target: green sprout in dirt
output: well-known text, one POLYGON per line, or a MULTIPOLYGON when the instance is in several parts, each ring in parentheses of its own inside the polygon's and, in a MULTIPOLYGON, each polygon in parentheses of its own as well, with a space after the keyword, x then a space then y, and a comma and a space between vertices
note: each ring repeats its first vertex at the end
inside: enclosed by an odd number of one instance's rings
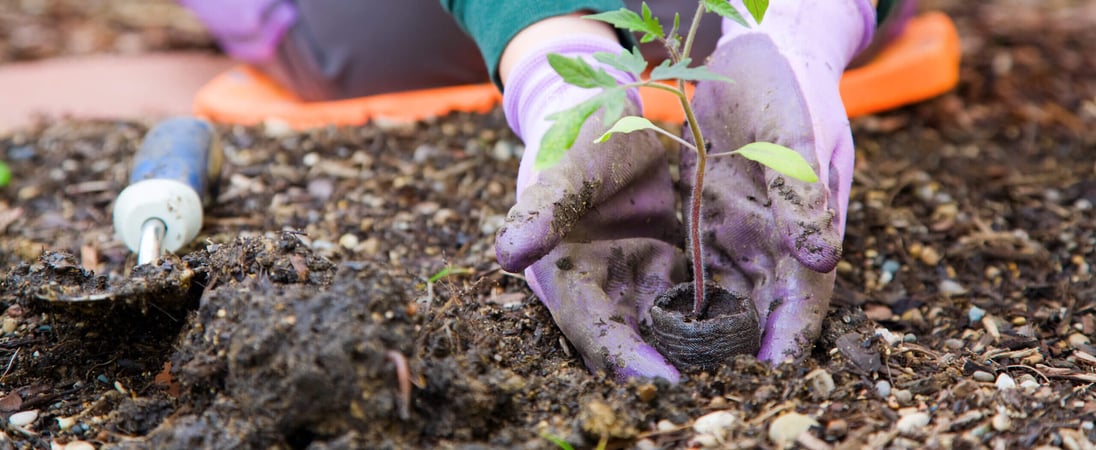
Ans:
MULTIPOLYGON (((705 12, 713 12, 749 28, 748 23, 737 9, 726 0, 700 0, 684 39, 679 33, 680 15, 675 14, 673 26, 667 32, 645 2, 639 13, 624 8, 584 17, 605 22, 621 29, 641 34, 640 43, 659 41, 665 46, 670 56, 644 75, 649 66, 637 47, 619 54, 600 52, 593 55, 597 61, 635 76, 639 82, 620 84, 603 69, 596 69, 579 57, 570 58, 557 54, 548 55, 549 63, 565 82, 582 88, 600 88, 602 92, 572 108, 558 112, 548 117, 553 123, 543 138, 535 165, 538 170, 554 166, 572 146, 586 120, 600 109, 604 109, 603 123, 615 123, 594 142, 604 142, 616 133, 628 133, 641 130, 653 130, 696 152, 697 160, 689 213, 689 241, 693 267, 695 290, 694 314, 700 315, 704 310, 705 294, 700 226, 703 186, 706 164, 709 157, 738 155, 759 163, 790 177, 808 182, 817 182, 817 176, 806 160, 792 149, 773 143, 753 142, 732 151, 710 154, 686 92, 686 83, 706 80, 733 83, 731 79, 708 70, 704 65, 692 66, 690 54, 700 19, 705 12), (693 139, 690 143, 640 116, 622 116, 628 89, 632 88, 651 88, 670 92, 678 98, 693 139)), ((769 0, 745 0, 745 7, 758 24, 762 22, 769 0)))

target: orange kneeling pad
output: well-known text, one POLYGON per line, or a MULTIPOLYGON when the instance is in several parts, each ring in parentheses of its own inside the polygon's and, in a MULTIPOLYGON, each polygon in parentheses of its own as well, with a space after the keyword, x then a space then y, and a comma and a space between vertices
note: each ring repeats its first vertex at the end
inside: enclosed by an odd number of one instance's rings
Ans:
MULTIPOLYGON (((217 76, 200 89, 194 101, 194 114, 217 122, 251 125, 271 119, 283 121, 296 130, 335 125, 360 125, 374 119, 394 121, 415 121, 459 111, 484 113, 490 110, 502 100, 495 86, 489 83, 409 91, 342 100, 317 102, 303 102, 258 71, 246 66, 239 66, 217 76)), ((840 90, 848 115, 852 117, 881 111, 933 97, 949 90, 957 83, 960 52, 958 34, 951 19, 939 12, 929 12, 911 20, 904 32, 867 65, 846 71, 840 83, 840 90)), ((654 89, 641 89, 645 113, 650 120, 680 122, 683 117, 677 98, 669 93, 654 89)))

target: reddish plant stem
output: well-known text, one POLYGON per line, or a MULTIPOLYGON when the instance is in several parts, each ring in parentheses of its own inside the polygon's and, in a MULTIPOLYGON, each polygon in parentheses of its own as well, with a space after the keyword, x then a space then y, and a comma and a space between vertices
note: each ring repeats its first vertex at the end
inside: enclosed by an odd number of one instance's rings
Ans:
MULTIPOLYGON (((704 308, 706 298, 702 243, 702 238, 700 227, 702 204, 702 195, 706 170, 707 152, 706 145, 694 113, 687 99, 683 94, 680 98, 696 146, 697 160, 694 175, 694 182, 691 197, 689 216, 689 228, 688 232, 693 262, 694 288, 695 299, 694 304, 694 314, 699 317, 704 308)), ((678 80, 680 92, 685 93, 685 81, 678 80)))

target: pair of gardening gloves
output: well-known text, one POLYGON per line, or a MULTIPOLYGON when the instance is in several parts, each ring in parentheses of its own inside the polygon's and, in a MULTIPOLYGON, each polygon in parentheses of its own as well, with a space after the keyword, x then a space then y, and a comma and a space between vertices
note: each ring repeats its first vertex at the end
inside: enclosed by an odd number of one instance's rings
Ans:
MULTIPOLYGON (((840 260, 854 156, 850 125, 837 88, 845 66, 872 41, 876 11, 869 0, 806 0, 772 2, 761 24, 748 28, 724 19, 722 37, 707 67, 735 82, 699 82, 692 103, 711 154, 730 151, 753 141, 773 142, 797 150, 820 176, 816 184, 796 180, 737 156, 722 156, 708 161, 701 226, 707 279, 751 299, 757 310, 762 339, 758 359, 777 363, 803 355, 817 337, 834 288, 836 263, 840 260)), ((691 278, 683 248, 687 245, 678 214, 678 200, 688 206, 696 157, 691 149, 682 149, 679 183, 672 180, 665 148, 650 130, 616 135, 603 144, 592 142, 612 124, 602 123, 600 112, 591 117, 561 163, 543 171, 533 169, 539 141, 551 123, 544 116, 577 104, 599 92, 565 84, 546 62, 546 53, 588 57, 597 51, 622 52, 620 43, 587 38, 570 38, 551 42, 516 66, 506 84, 504 107, 511 126, 527 143, 518 178, 518 198, 496 240, 498 260, 506 271, 524 271, 528 284, 549 309, 557 325, 582 355, 589 370, 603 370, 619 378, 660 377, 676 383, 681 373, 641 337, 640 325, 650 323, 649 309, 660 292, 691 278)), ((591 64, 628 83, 630 76, 586 58, 591 64)), ((641 114, 637 97, 631 97, 629 114, 641 114)))

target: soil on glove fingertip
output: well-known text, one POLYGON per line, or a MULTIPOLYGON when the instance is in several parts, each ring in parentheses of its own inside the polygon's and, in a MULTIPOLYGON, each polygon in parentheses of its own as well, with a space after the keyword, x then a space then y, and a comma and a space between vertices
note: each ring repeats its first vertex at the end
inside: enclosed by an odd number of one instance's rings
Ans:
MULTIPOLYGON (((0 326, 0 448, 311 448, 562 448, 554 439, 578 448, 773 448, 794 444, 804 448, 1091 448, 1096 442, 1096 290, 1091 267, 1096 258, 1096 8, 1088 2, 958 1, 922 1, 922 8, 942 9, 955 20, 964 43, 960 86, 944 96, 898 110, 852 120, 858 153, 843 260, 824 334, 806 360, 773 368, 743 356, 711 373, 692 373, 679 386, 639 380, 621 384, 589 371, 518 275, 501 272, 494 258, 493 236, 511 205, 521 147, 500 113, 456 114, 409 125, 387 123, 293 132, 273 123, 257 127, 218 126, 227 153, 221 188, 197 240, 159 263, 134 269, 135 258, 112 233, 110 203, 126 184, 131 157, 153 121, 46 121, 0 136, 0 156, 14 171, 13 183, 0 191, 0 326), (56 301, 86 293, 116 295, 109 303, 56 301)), ((213 48, 208 36, 185 25, 172 1, 143 2, 143 14, 122 13, 130 2, 0 1, 0 63, 77 53, 128 51, 125 42, 141 42, 141 50, 213 48), (60 38, 51 21, 61 20, 84 38, 60 38)))

